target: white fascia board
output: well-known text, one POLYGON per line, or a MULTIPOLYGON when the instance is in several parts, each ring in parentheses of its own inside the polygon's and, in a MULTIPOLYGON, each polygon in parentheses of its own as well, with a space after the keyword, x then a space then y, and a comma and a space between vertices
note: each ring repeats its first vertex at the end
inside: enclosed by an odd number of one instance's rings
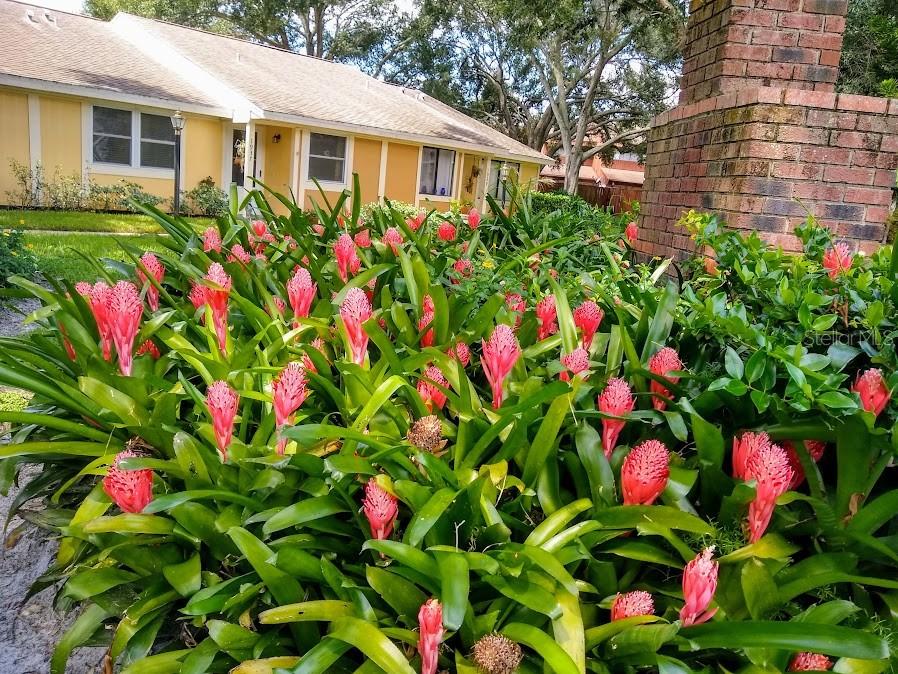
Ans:
POLYGON ((514 153, 499 147, 444 138, 384 129, 362 125, 338 122, 291 114, 263 111, 259 118, 275 122, 301 125, 316 130, 341 132, 415 143, 458 150, 467 150, 507 160, 545 165, 555 163, 552 159, 544 155, 534 156, 514 153))
POLYGON ((0 85, 18 89, 54 94, 66 95, 99 102, 106 101, 116 102, 130 105, 167 110, 177 108, 183 111, 217 117, 230 117, 232 111, 229 109, 199 104, 139 95, 134 95, 101 88, 79 85, 60 83, 8 74, 0 73, 0 85))
POLYGON ((160 37, 149 32, 134 17, 120 12, 108 24, 121 37, 129 42, 146 57, 156 62, 172 73, 189 82, 203 94, 213 100, 220 106, 229 111, 228 116, 235 122, 244 123, 250 119, 261 115, 261 110, 237 90, 212 75, 179 52, 160 37))

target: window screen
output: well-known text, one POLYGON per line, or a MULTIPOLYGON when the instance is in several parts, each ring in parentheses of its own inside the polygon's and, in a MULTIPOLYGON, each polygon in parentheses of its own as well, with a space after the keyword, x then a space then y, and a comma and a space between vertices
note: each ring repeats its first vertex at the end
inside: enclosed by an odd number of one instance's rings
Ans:
POLYGON ((455 151, 425 146, 422 153, 421 180, 419 193, 422 194, 448 197, 452 195, 455 157, 455 151))
POLYGON ((141 167, 164 168, 174 169, 175 134, 169 117, 151 114, 141 113, 140 118, 140 163, 141 167))
POLYGON ((131 164, 132 115, 131 111, 94 106, 93 111, 93 161, 97 162, 127 165, 131 164))
POLYGON ((331 182, 343 183, 345 176, 346 147, 347 141, 345 137, 314 133, 310 133, 308 171, 308 178, 331 182))

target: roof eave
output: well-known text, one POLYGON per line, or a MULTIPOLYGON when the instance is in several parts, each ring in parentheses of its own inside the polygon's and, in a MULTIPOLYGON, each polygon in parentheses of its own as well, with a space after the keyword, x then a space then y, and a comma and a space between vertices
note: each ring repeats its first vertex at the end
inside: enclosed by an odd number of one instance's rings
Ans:
POLYGON ((553 159, 541 154, 533 155, 513 152, 496 146, 467 142, 441 137, 410 133, 370 126, 325 120, 307 116, 271 111, 263 111, 262 120, 300 125, 319 129, 361 134, 394 140, 428 144, 472 151, 502 159, 545 165, 553 163, 553 159))

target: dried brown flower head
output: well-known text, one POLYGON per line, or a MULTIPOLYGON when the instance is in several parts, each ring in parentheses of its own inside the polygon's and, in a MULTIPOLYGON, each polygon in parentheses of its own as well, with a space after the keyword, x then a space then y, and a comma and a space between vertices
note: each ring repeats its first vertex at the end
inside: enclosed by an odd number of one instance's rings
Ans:
POLYGON ((445 443, 442 437, 442 428, 440 420, 436 415, 429 415, 421 418, 414 422, 410 428, 407 435, 408 440, 413 446, 430 452, 434 452, 442 448, 445 443))
POLYGON ((524 658, 520 645, 502 635, 494 633, 486 635, 477 641, 473 648, 473 659, 478 668, 485 674, 515 674, 524 658))

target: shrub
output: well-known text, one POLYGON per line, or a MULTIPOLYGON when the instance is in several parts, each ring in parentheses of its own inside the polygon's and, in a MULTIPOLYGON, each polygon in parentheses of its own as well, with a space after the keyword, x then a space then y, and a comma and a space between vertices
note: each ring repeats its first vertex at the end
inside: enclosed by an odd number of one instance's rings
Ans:
POLYGON ((533 212, 538 213, 544 213, 546 214, 558 211, 564 214, 578 214, 593 208, 593 207, 580 196, 561 191, 551 192, 544 192, 534 191, 531 196, 533 212))
MULTIPOLYGON (((61 535, 59 558, 37 587, 61 581, 60 605, 86 605, 50 662, 59 673, 72 646, 103 639, 124 672, 415 672, 552 671, 559 673, 657 671, 784 671, 790 662, 876 672, 888 670, 895 590, 895 528, 893 371, 866 373, 878 356, 862 350, 850 358, 829 356, 816 344, 795 342, 792 328, 750 340, 724 334, 724 321, 756 325, 755 307, 708 285, 740 274, 720 264, 717 275, 698 272, 682 290, 657 268, 627 267, 627 248, 601 240, 595 264, 556 282, 550 267, 568 244, 550 239, 535 247, 549 264, 531 266, 531 235, 512 226, 550 230, 520 195, 515 217, 481 222, 473 231, 454 213, 413 222, 382 208, 361 224, 359 200, 343 193, 335 204, 315 205, 316 230, 301 209, 253 223, 229 215, 201 238, 186 224, 146 207, 171 234, 155 260, 130 247, 133 264, 97 265, 97 275, 116 289, 67 285, 51 293, 19 279, 45 303, 38 332, 0 343, 0 381, 34 389, 28 411, 0 415, 23 428, 0 453, 13 473, 26 461, 44 463, 28 494, 54 494, 40 520, 61 535), (532 270, 524 297, 458 292, 449 268, 463 247, 464 254, 532 270), (505 248, 486 242, 509 230, 505 248)), ((866 284, 890 293, 896 266, 851 267, 830 278, 825 264, 809 256, 799 262, 852 318, 854 290, 866 284)), ((263 193, 248 196, 262 214, 274 212, 263 193)))
POLYGON ((21 276, 30 277, 36 272, 36 259, 25 242, 23 233, 18 230, 3 230, 0 234, 0 285, 6 286, 12 276, 21 276))
POLYGON ((195 215, 218 217, 224 214, 228 206, 228 196, 226 192, 216 186, 212 177, 206 177, 198 183, 196 187, 184 193, 183 201, 185 212, 195 215))
POLYGON ((38 197, 44 186, 44 173, 43 168, 39 162, 34 166, 20 162, 14 159, 9 159, 9 165, 15 187, 11 190, 6 191, 6 196, 10 203, 21 208, 30 208, 38 205, 38 197))

